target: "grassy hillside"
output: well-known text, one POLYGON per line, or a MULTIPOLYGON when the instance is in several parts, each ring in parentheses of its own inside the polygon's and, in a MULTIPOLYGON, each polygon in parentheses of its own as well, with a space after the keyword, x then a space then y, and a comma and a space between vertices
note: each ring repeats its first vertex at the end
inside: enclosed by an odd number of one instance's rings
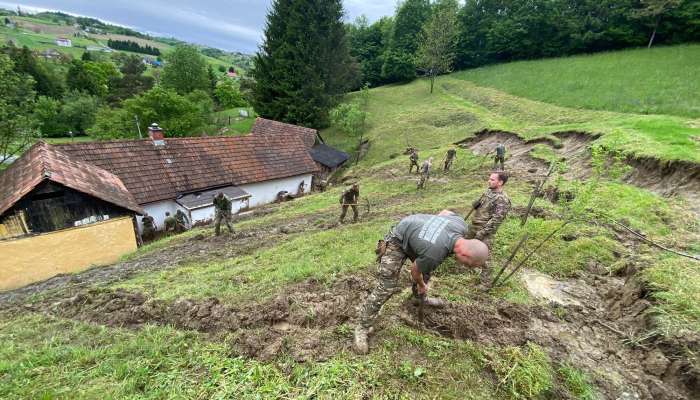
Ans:
MULTIPOLYGON (((235 223, 237 234, 216 238, 208 226, 150 244, 96 275, 83 274, 52 290, 35 292, 12 307, 0 309, 0 398, 88 398, 395 399, 580 399, 619 398, 622 390, 645 390, 647 383, 661 381, 643 370, 646 353, 659 337, 666 346, 692 342, 700 332, 700 282, 695 261, 661 252, 613 229, 605 221, 575 220, 549 241, 526 263, 530 270, 561 281, 580 305, 561 306, 540 299, 528 290, 525 277, 517 278, 486 295, 475 289, 479 274, 448 261, 436 271, 430 291, 451 303, 445 310, 427 310, 425 325, 417 322, 407 278, 402 278, 402 290, 387 303, 372 338, 370 355, 357 357, 350 349, 357 308, 372 286, 376 269, 374 245, 394 223, 407 214, 451 208, 464 216, 484 188, 491 161, 467 148, 458 148, 456 162, 448 175, 435 171, 425 190, 418 192, 403 151, 407 145, 419 147, 421 160, 433 155, 437 164, 451 144, 483 129, 506 130, 525 138, 548 137, 555 146, 540 144, 527 153, 512 139, 507 167, 512 177, 506 187, 514 207, 495 238, 491 263, 501 267, 518 239, 527 231, 531 237, 516 263, 575 209, 598 210, 664 244, 691 253, 700 253, 700 227, 687 199, 663 196, 617 180, 613 163, 595 180, 582 179, 595 174, 587 161, 586 147, 602 144, 608 148, 665 160, 700 161, 699 120, 667 115, 645 115, 568 108, 519 97, 466 81, 459 74, 439 78, 432 96, 425 81, 370 90, 366 138, 371 142, 365 158, 342 173, 360 183, 362 195, 372 206, 356 224, 337 225, 340 184, 327 191, 268 207, 256 217, 235 223), (533 215, 523 227, 519 221, 534 186, 547 167, 536 159, 562 159, 568 159, 549 182, 562 199, 537 199, 533 215), (624 281, 644 283, 644 299, 628 298, 645 312, 622 310, 633 320, 609 318, 610 301, 629 291, 624 281), (572 130, 602 134, 598 140, 582 135, 569 138, 553 133, 572 130)), ((358 141, 331 128, 321 133, 331 143, 353 152, 358 141)), ((693 348, 677 348, 674 359, 688 359, 687 371, 700 366, 693 348)), ((250 121, 232 121, 233 132, 250 121)))
MULTIPOLYGON (((74 33, 79 30, 71 24, 50 19, 53 14, 47 13, 36 16, 8 16, 8 18, 18 26, 14 28, 0 24, 0 42, 12 41, 18 46, 26 46, 33 50, 41 50, 54 49, 63 54, 67 54, 77 58, 81 56, 87 46, 100 46, 107 47, 108 40, 127 40, 135 42, 142 46, 150 46, 159 49, 163 55, 173 48, 173 42, 106 32, 102 33, 88 33, 86 37, 75 37, 74 33), (73 47, 60 47, 55 44, 55 38, 64 37, 72 41, 73 47)), ((248 61, 243 55, 221 52, 221 57, 213 57, 206 54, 202 54, 208 63, 215 67, 222 66, 227 68, 232 65, 240 69, 241 60, 247 67, 248 61)))
MULTIPOLYGON (((555 132, 576 130, 604 135, 598 142, 611 148, 639 156, 647 156, 663 160, 685 160, 700 163, 700 120, 666 115, 643 115, 569 108, 515 96, 495 89, 484 87, 463 79, 463 72, 437 78, 435 94, 430 95, 428 82, 419 80, 409 84, 380 87, 372 91, 372 98, 368 110, 368 134, 372 142, 366 160, 368 164, 388 159, 390 155, 399 153, 409 144, 424 148, 431 148, 444 145, 469 137, 472 133, 486 128, 513 132, 526 139, 549 137, 555 132)), ((326 135, 336 144, 350 148, 355 145, 355 140, 342 135, 334 135, 332 128, 326 135)), ((606 94, 600 93, 597 98, 604 99, 606 94)))
POLYGON ((567 107, 645 114, 664 114, 700 118, 700 74, 697 69, 700 64, 700 44, 630 50, 543 60, 515 62, 459 72, 454 76, 482 86, 494 88, 517 96, 567 107))

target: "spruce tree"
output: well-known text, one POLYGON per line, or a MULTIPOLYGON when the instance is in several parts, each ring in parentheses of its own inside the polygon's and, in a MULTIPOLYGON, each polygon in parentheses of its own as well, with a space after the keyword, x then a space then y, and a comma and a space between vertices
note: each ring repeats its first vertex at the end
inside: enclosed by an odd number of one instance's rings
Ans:
POLYGON ((342 19, 343 11, 341 0, 275 0, 267 17, 264 42, 255 58, 253 75, 257 82, 254 89, 254 105, 257 113, 267 118, 314 127, 325 127, 328 122, 328 111, 337 103, 338 97, 350 87, 357 84, 359 68, 350 55, 342 19))

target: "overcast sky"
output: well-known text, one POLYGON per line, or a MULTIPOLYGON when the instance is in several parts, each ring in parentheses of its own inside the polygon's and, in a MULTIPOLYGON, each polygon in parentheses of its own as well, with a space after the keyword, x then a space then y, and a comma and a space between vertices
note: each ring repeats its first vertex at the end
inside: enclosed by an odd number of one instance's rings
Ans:
MULTIPOLYGON (((190 42, 207 45, 226 50, 253 53, 261 41, 266 16, 271 0, 75 0, 23 0, 19 2, 0 0, 0 7, 16 9, 17 4, 30 10, 35 9, 61 10, 68 13, 94 17, 108 22, 131 27, 137 30, 163 36, 171 36, 190 42)), ((346 11, 346 19, 352 20, 359 15, 365 14, 371 22, 385 15, 393 15, 397 0, 343 0, 346 11)))

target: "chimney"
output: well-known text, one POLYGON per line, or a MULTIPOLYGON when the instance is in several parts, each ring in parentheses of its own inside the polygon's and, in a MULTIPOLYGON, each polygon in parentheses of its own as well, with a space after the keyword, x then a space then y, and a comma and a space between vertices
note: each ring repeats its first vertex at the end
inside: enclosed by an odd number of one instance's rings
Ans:
POLYGON ((152 123, 148 129, 150 138, 153 142, 154 146, 164 146, 165 144, 164 137, 164 133, 162 129, 157 123, 152 123))
POLYGON ((149 127, 148 129, 149 133, 149 137, 154 141, 159 140, 163 140, 164 138, 164 133, 157 123, 152 123, 149 127))

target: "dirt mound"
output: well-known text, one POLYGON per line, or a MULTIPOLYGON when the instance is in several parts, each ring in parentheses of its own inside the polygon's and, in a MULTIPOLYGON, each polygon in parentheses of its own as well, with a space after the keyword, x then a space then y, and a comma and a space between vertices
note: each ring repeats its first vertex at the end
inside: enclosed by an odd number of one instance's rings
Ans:
POLYGON ((700 164, 679 161, 669 162, 663 162, 656 159, 645 157, 629 157, 625 162, 632 167, 631 171, 624 177, 625 181, 631 184, 649 189, 665 196, 680 195, 687 198, 689 203, 696 215, 700 215, 700 164))
POLYGON ((698 377, 687 349, 697 349, 698 341, 690 336, 684 335, 685 344, 681 346, 666 343, 654 334, 653 315, 649 312, 651 304, 646 297, 649 293, 634 277, 635 270, 626 271, 632 277, 628 279, 608 275, 606 271, 597 272, 593 267, 579 278, 559 281, 549 278, 552 288, 561 290, 568 299, 562 300, 560 294, 547 291, 533 291, 529 282, 540 274, 525 275, 526 285, 533 294, 548 303, 548 307, 534 308, 529 329, 526 334, 527 339, 543 346, 554 360, 573 364, 593 374, 594 382, 606 398, 617 399, 627 392, 628 398, 649 399, 696 399, 698 377))
POLYGON ((51 312, 59 316, 111 326, 137 328, 145 324, 169 325, 179 329, 193 330, 218 336, 234 333, 233 349, 235 353, 267 360, 276 357, 284 352, 301 361, 310 359, 323 360, 350 344, 348 339, 334 334, 334 330, 355 317, 358 293, 368 290, 367 286, 371 281, 348 276, 327 287, 313 279, 294 286, 283 293, 268 301, 237 306, 223 304, 216 298, 200 300, 182 299, 173 302, 153 299, 143 294, 122 290, 90 290, 51 305, 51 312))
MULTIPOLYGON (((441 308, 425 307, 423 327, 445 337, 455 339, 465 339, 481 343, 503 345, 523 345, 526 340, 526 332, 530 323, 530 311, 528 307, 505 302, 498 301, 489 303, 473 303, 469 304, 449 303, 441 308)), ((404 305, 404 310, 412 316, 403 320, 411 325, 415 325, 418 320, 418 307, 407 301, 404 305)))

